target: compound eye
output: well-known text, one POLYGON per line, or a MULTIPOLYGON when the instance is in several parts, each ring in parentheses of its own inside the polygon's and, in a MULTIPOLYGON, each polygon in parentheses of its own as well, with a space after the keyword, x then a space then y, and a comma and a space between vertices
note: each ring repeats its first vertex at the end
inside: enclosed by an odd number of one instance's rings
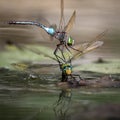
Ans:
POLYGON ((68 40, 67 45, 70 46, 74 45, 74 41, 71 36, 70 38, 69 36, 68 40))

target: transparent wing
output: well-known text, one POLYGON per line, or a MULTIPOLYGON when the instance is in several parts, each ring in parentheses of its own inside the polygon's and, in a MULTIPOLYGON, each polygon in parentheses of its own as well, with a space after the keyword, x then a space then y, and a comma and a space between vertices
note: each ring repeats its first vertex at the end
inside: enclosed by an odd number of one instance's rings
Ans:
POLYGON ((68 23, 65 27, 64 29, 66 33, 67 32, 70 31, 73 26, 74 22, 75 22, 76 12, 77 11, 74 11, 70 19, 69 19, 68 23))
MULTIPOLYGON (((46 72, 47 67, 49 71, 50 69, 59 67, 59 65, 55 63, 42 63, 44 64, 38 63, 34 63, 27 61, 22 61, 24 62, 16 63, 15 63, 10 64, 17 70, 23 71, 34 70, 32 71, 39 69, 40 69, 41 72, 41 67, 43 71, 44 69, 46 72)), ((42 56, 52 59, 50 60, 58 61, 53 57, 51 57, 53 56, 48 54, 50 53, 47 53, 41 49, 35 49, 32 45, 32 47, 30 46, 21 45, 22 47, 22 49, 30 51, 38 55, 44 55, 42 56)), ((47 46, 46 49, 50 50, 49 46, 48 48, 47 46)), ((38 47, 40 48, 40 46, 38 47)))
POLYGON ((70 60, 76 59, 81 56, 87 53, 88 52, 89 52, 103 45, 104 42, 102 41, 95 41, 93 42, 80 44, 80 46, 78 45, 76 49, 80 51, 74 51, 76 50, 72 51, 72 56, 70 60))
POLYGON ((92 41, 95 42, 93 41, 99 40, 105 36, 105 35, 108 31, 108 29, 107 29, 95 37, 92 41))
POLYGON ((93 50, 103 45, 104 42, 102 41, 96 41, 92 43, 83 51, 83 54, 93 50))
POLYGON ((60 66, 57 64, 47 64, 33 63, 28 62, 30 63, 23 62, 19 62, 21 63, 12 63, 11 66, 15 69, 19 71, 27 71, 32 72, 33 70, 33 72, 37 71, 35 72, 39 71, 37 72, 44 71, 44 72, 47 71, 50 73, 50 70, 51 72, 53 68, 54 69, 60 66))
MULTIPOLYGON (((48 54, 39 49, 40 50, 37 49, 25 46, 23 46, 23 48, 28 50, 38 55, 44 55, 44 56, 56 61, 57 61, 55 58, 48 54)), ((50 49, 49 47, 48 49, 50 49)))
POLYGON ((82 55, 87 53, 88 52, 93 50, 103 45, 104 42, 99 40, 102 38, 103 38, 103 37, 106 33, 108 30, 105 30, 105 31, 96 36, 92 41, 85 43, 74 46, 74 48, 78 50, 78 51, 72 49, 71 52, 72 52, 72 56, 70 60, 75 59, 76 59, 82 55))
POLYGON ((60 7, 61 11, 60 14, 60 18, 59 29, 62 30, 64 25, 64 0, 61 0, 60 7))

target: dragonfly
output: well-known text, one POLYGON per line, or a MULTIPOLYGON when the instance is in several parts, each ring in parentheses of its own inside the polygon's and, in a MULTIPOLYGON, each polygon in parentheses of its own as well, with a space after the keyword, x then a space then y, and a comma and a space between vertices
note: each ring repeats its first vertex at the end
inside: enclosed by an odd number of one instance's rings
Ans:
MULTIPOLYGON (((39 55, 45 55, 43 56, 47 57, 59 63, 59 64, 58 63, 60 69, 62 73, 62 77, 61 82, 67 82, 73 87, 79 85, 80 85, 80 81, 83 80, 80 76, 79 74, 74 74, 73 72, 73 68, 74 66, 72 65, 72 61, 77 59, 81 57, 83 55, 103 45, 104 42, 99 40, 92 40, 94 41, 84 43, 82 44, 77 45, 74 47, 80 51, 77 51, 71 50, 72 54, 67 56, 70 56, 65 58, 67 58, 66 61, 62 61, 61 59, 60 64, 58 61, 55 57, 53 57, 50 55, 42 51, 35 49, 33 49, 29 47, 24 46, 24 49, 26 49, 35 53, 39 55)), ((101 35, 100 33, 99 38, 101 35)))
POLYGON ((41 28, 47 33, 51 36, 52 39, 54 39, 54 38, 58 40, 59 41, 59 45, 58 43, 55 50, 54 49, 54 54, 57 60, 60 62, 59 60, 61 59, 65 61, 65 57, 63 53, 63 49, 65 48, 70 52, 69 48, 71 48, 77 51, 76 49, 72 47, 74 44, 74 40, 68 33, 72 28, 75 21, 76 13, 75 9, 71 16, 67 24, 65 26, 64 11, 64 0, 61 0, 60 3, 61 3, 60 6, 61 11, 60 14, 60 20, 58 28, 56 26, 52 26, 52 24, 50 27, 46 26, 39 22, 31 21, 11 21, 7 22, 10 24, 25 25, 34 25, 41 28), (61 52, 62 56, 61 58, 58 54, 59 49, 61 52))

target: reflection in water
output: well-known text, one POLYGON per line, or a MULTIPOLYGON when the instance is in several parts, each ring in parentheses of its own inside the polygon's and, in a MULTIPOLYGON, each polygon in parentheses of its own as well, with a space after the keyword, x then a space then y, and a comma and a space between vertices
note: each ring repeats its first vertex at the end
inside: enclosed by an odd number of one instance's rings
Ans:
POLYGON ((73 90, 69 89, 62 89, 59 95, 59 97, 55 104, 54 103, 54 108, 53 109, 55 113, 55 116, 57 120, 68 120, 69 118, 68 112, 69 112, 70 105, 72 93, 70 92, 73 90))

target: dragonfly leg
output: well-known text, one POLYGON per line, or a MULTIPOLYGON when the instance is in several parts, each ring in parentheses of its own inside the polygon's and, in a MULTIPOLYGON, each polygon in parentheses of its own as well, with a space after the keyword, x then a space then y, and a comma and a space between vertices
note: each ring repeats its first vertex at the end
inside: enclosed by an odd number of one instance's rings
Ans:
POLYGON ((81 78, 81 76, 77 74, 74 74, 74 76, 79 77, 79 80, 83 80, 83 78, 81 78))
POLYGON ((68 52, 72 53, 71 52, 67 45, 65 43, 65 47, 68 51, 68 52))
POLYGON ((62 59, 61 57, 57 55, 58 50, 60 50, 62 54, 62 52, 60 48, 61 44, 58 44, 54 52, 54 54, 57 59, 57 60, 59 63, 60 65, 61 61, 60 61, 61 59, 64 63, 65 61, 64 56, 62 59))
POLYGON ((65 53, 63 51, 65 46, 66 45, 62 44, 62 50, 60 47, 60 51, 62 56, 64 60, 65 62, 66 60, 66 59, 63 53, 65 53))
POLYGON ((69 46, 70 48, 76 51, 81 52, 83 52, 71 46, 69 46))
POLYGON ((78 77, 80 82, 80 80, 84 80, 84 78, 83 78, 78 74, 72 74, 73 77, 78 77))
POLYGON ((71 87, 76 87, 80 85, 80 81, 83 80, 80 76, 81 75, 75 74, 71 74, 72 81, 71 79, 71 81, 67 81, 73 86, 71 87))

